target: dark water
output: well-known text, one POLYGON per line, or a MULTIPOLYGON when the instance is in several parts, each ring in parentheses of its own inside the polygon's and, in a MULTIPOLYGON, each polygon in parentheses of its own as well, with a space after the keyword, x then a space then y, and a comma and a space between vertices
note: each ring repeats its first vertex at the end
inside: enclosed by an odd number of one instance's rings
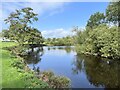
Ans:
POLYGON ((71 82, 72 89, 73 88, 113 88, 120 87, 120 84, 118 76, 120 69, 120 63, 118 62, 108 62, 108 60, 106 59, 102 59, 97 57, 81 55, 76 55, 78 54, 74 51, 74 47, 61 47, 56 46, 52 47, 44 47, 42 48, 40 47, 29 50, 28 51, 29 55, 28 53, 27 61, 28 65, 31 69, 37 68, 39 67, 41 71, 48 70, 53 71, 54 73, 58 75, 62 75, 67 77, 70 78, 71 82))

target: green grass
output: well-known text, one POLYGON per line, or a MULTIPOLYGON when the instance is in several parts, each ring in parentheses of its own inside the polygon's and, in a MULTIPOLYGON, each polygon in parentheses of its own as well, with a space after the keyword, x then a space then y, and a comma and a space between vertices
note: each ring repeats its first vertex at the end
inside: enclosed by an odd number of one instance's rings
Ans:
POLYGON ((25 82, 22 78, 21 79, 19 75, 21 74, 17 71, 17 69, 11 66, 11 62, 14 60, 12 59, 17 60, 17 58, 11 58, 10 52, 6 50, 1 49, 4 47, 8 47, 16 45, 16 43, 12 42, 0 42, 0 52, 1 50, 0 55, 2 55, 2 57, 0 61, 0 63, 3 63, 1 64, 0 65, 3 65, 1 66, 0 67, 2 67, 2 88, 22 88, 24 86, 25 82))
POLYGON ((1 73, 2 77, 0 81, 2 80, 2 82, 0 82, 0 84, 2 87, 3 88, 25 88, 26 85, 29 85, 26 87, 33 87, 31 88, 38 86, 38 88, 44 88, 48 87, 48 84, 47 83, 40 80, 34 76, 35 75, 30 73, 32 73, 31 71, 29 72, 22 70, 25 72, 20 72, 19 69, 16 68, 11 65, 12 63, 17 62, 18 62, 19 59, 17 58, 13 58, 13 56, 9 53, 11 52, 2 48, 6 47, 10 47, 13 46, 18 45, 17 43, 13 42, 0 42, 0 51, 1 51, 0 53, 1 57, 0 55, 1 59, 0 61, 1 65, 0 63, 0 68, 3 68, 1 69, 2 75, 1 73), (35 78, 31 78, 31 74, 32 76, 35 78), (28 78, 27 80, 25 79, 28 78))

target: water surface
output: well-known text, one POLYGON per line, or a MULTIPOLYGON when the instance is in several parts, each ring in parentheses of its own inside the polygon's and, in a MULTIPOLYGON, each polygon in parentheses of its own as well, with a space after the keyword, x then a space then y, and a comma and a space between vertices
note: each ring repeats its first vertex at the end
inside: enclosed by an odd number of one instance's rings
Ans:
POLYGON ((46 70, 53 71, 55 74, 65 76, 71 79, 71 84, 72 88, 107 88, 120 87, 119 79, 118 76, 119 76, 118 73, 120 70, 119 63, 120 65, 120 63, 116 62, 112 62, 106 63, 107 59, 104 60, 101 58, 91 56, 79 55, 74 51, 74 47, 58 46, 56 46, 52 47, 43 47, 43 49, 42 49, 39 47, 32 49, 29 53, 27 60, 29 62, 27 62, 29 66, 31 69, 38 68, 42 71, 46 70))

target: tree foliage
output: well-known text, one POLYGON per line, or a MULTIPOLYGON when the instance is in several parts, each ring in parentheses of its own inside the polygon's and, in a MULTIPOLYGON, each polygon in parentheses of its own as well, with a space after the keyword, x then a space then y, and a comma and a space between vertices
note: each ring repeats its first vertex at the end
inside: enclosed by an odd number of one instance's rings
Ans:
POLYGON ((34 43, 36 40, 36 43, 38 43, 42 42, 42 39, 41 32, 40 32, 35 28, 33 28, 30 26, 33 22, 38 20, 37 16, 38 15, 34 13, 32 8, 26 7, 28 8, 24 8, 20 10, 16 10, 16 11, 11 13, 7 19, 5 19, 5 23, 8 24, 9 24, 9 26, 8 30, 4 30, 3 33, 3 37, 7 38, 8 39, 17 41, 19 44, 22 44, 26 42, 30 43, 34 43))
POLYGON ((111 2, 108 6, 106 10, 106 18, 109 23, 111 22, 116 25, 117 24, 120 28, 120 1, 116 2, 111 2))
POLYGON ((27 43, 32 44, 39 44, 43 43, 43 38, 41 32, 35 28, 31 28, 33 29, 29 29, 29 31, 27 31, 25 41, 26 39, 27 43))
POLYGON ((45 41, 47 45, 61 46, 69 46, 74 45, 74 42, 73 37, 69 36, 65 36, 67 37, 59 38, 47 38, 45 41))
POLYGON ((92 15, 90 17, 87 23, 87 27, 91 28, 91 29, 98 26, 100 24, 104 23, 105 22, 105 18, 104 13, 97 12, 92 15))
POLYGON ((97 55, 110 58, 120 58, 120 50, 119 43, 120 39, 119 34, 119 29, 120 28, 115 25, 118 24, 119 27, 119 25, 119 16, 120 10, 117 9, 118 7, 119 2, 113 2, 109 4, 106 10, 106 14, 104 17, 104 13, 100 13, 98 12, 90 16, 90 19, 89 19, 85 30, 82 31, 78 29, 77 32, 76 39, 77 43, 76 48, 77 52, 80 53, 88 54, 97 55), (114 23, 111 27, 109 24, 109 23, 114 23))
POLYGON ((77 38, 78 41, 82 41, 77 43, 79 44, 78 45, 77 50, 80 50, 77 52, 80 52, 88 54, 100 55, 100 56, 112 58, 119 58, 120 56, 120 51, 119 51, 120 49, 118 41, 119 37, 118 39, 118 28, 114 26, 115 27, 111 27, 111 28, 106 25, 99 25, 98 27, 89 32, 89 36, 86 37, 86 33, 85 33, 86 31, 81 32, 80 30, 81 33, 78 32, 79 34, 82 38, 79 39, 77 38))

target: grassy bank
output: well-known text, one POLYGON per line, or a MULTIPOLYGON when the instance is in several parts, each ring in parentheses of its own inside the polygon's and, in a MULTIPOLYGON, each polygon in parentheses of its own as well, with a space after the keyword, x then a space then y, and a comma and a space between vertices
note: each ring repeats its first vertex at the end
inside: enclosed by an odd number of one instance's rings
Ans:
MULTIPOLYGON (((2 69, 2 88, 21 88, 28 87, 31 83, 32 81, 35 82, 30 78, 34 75, 30 72, 21 72, 16 68, 11 65, 13 63, 18 61, 18 58, 13 58, 10 53, 10 52, 2 48, 18 45, 16 43, 12 42, 0 42, 0 48, 1 50, 0 55, 2 55, 2 60, 1 58, 2 67, 1 65, 2 69), (30 79, 25 79, 28 78, 30 79)), ((39 80, 39 84, 41 84, 41 87, 40 87, 38 84, 39 88, 46 87, 47 85, 48 84, 39 80)), ((35 87, 31 85, 30 87, 35 87)), ((37 78, 35 78, 36 80, 37 82, 37 78)))
POLYGON ((13 46, 17 44, 12 42, 7 43, 9 42, 0 42, 0 48, 1 46, 0 50, 1 49, 2 60, 1 58, 2 62, 2 86, 3 88, 7 88, 11 87, 14 88, 23 87, 25 82, 20 78, 19 79, 19 74, 20 74, 17 70, 17 69, 11 66, 11 64, 13 60, 13 59, 16 60, 18 60, 16 58, 11 58, 11 56, 9 52, 9 51, 3 49, 1 48, 13 46))

